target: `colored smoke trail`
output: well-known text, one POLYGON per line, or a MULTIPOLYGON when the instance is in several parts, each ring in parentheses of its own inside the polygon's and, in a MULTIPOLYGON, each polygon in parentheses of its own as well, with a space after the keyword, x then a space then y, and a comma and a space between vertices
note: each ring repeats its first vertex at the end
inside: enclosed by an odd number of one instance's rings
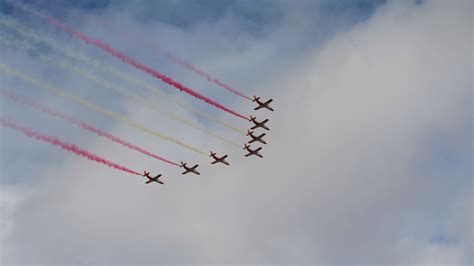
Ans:
POLYGON ((124 123, 130 126, 154 136, 158 137, 164 140, 172 142, 180 146, 188 149, 207 157, 208 155, 207 153, 195 148, 192 146, 187 144, 154 130, 152 130, 136 122, 131 120, 126 117, 113 112, 99 106, 91 103, 81 98, 67 93, 49 84, 36 79, 20 71, 14 69, 4 64, 0 63, 0 70, 10 75, 15 76, 19 78, 29 82, 37 86, 42 89, 54 94, 55 95, 64 99, 74 102, 83 106, 89 109, 107 116, 113 119, 124 123))
POLYGON ((0 87, 0 95, 8 98, 18 103, 28 106, 55 117, 57 117, 91 132, 104 137, 112 141, 122 145, 126 147, 137 151, 148 156, 179 167, 180 165, 164 158, 154 154, 146 150, 119 138, 109 133, 105 132, 74 117, 68 115, 64 113, 54 110, 42 105, 39 103, 29 99, 21 97, 13 92, 0 87))
POLYGON ((202 118, 212 121, 236 132, 244 134, 246 132, 233 126, 193 107, 180 101, 174 97, 170 96, 154 87, 119 70, 110 66, 104 64, 86 55, 74 51, 58 44, 54 39, 43 36, 40 36, 31 31, 24 28, 13 20, 0 16, 0 24, 8 27, 14 30, 21 35, 25 37, 30 38, 38 42, 43 42, 55 49, 59 50, 67 56, 71 58, 93 66, 99 68, 103 71, 111 74, 136 86, 144 89, 158 97, 166 97, 167 99, 183 109, 191 112, 202 118))
MULTIPOLYGON (((54 60, 43 53, 37 51, 36 54, 40 59, 50 62, 52 62, 62 69, 70 70, 82 77, 93 81, 108 89, 112 90, 140 105, 145 106, 150 109, 162 114, 177 122, 181 123, 206 134, 236 147, 240 148, 240 145, 214 133, 191 122, 172 113, 162 109, 144 98, 131 93, 126 90, 88 71, 75 66, 65 61, 54 60)), ((7 40, 2 36, 0 36, 0 42, 4 43, 11 46, 28 50, 33 48, 32 46, 17 42, 7 40)))
POLYGON ((41 141, 46 142, 83 157, 89 160, 95 161, 99 163, 103 164, 107 166, 121 171, 141 176, 141 174, 135 171, 129 169, 125 167, 112 162, 93 154, 74 145, 66 143, 52 136, 43 135, 31 129, 19 126, 15 122, 7 120, 0 116, 0 124, 4 127, 10 128, 20 132, 29 137, 41 141))
POLYGON ((213 83, 226 90, 245 99, 252 100, 250 97, 234 89, 225 83, 221 81, 200 69, 194 65, 182 59, 181 59, 169 52, 165 51, 157 46, 157 45, 147 41, 137 35, 117 28, 100 20, 96 16, 92 15, 87 15, 87 18, 93 21, 94 25, 102 28, 108 31, 113 32, 119 36, 124 38, 131 42, 136 44, 144 48, 150 49, 155 52, 168 59, 174 63, 183 67, 191 71, 212 83, 213 83))
POLYGON ((234 111, 211 99, 206 97, 195 91, 187 87, 167 76, 143 64, 121 52, 113 48, 100 40, 91 38, 87 35, 68 26, 48 15, 36 10, 29 6, 17 3, 11 3, 14 5, 22 9, 38 16, 48 21, 48 23, 57 28, 73 35, 87 44, 96 46, 96 47, 101 49, 124 62, 157 78, 181 91, 193 96, 213 106, 245 120, 249 120, 249 118, 234 111))
POLYGON ((59 62, 58 66, 62 68, 66 68, 71 70, 77 74, 82 77, 93 81, 108 89, 112 90, 118 93, 132 101, 140 105, 144 106, 161 114, 166 116, 175 121, 183 124, 187 126, 200 131, 210 136, 229 144, 239 148, 242 146, 235 143, 206 129, 199 126, 189 121, 170 112, 160 108, 154 104, 151 103, 143 97, 135 95, 122 88, 87 71, 71 65, 65 62, 59 62))

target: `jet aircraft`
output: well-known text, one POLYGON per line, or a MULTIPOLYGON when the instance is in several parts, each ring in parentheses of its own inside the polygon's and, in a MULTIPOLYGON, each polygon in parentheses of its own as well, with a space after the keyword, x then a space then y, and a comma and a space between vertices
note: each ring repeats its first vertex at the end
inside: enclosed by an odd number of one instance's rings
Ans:
POLYGON ((265 108, 271 111, 275 111, 274 110, 269 104, 274 100, 272 99, 267 100, 269 101, 264 102, 260 101, 260 97, 258 97, 254 95, 253 98, 252 102, 255 102, 259 105, 253 109, 256 110, 258 110, 262 108, 265 108))
POLYGON ((246 149, 248 152, 249 153, 244 156, 247 157, 248 157, 252 155, 259 156, 257 157, 263 158, 263 156, 258 152, 263 148, 261 147, 260 147, 254 150, 252 150, 248 144, 245 144, 243 149, 246 149))
POLYGON ((188 167, 187 164, 188 163, 183 163, 181 160, 181 167, 182 167, 186 170, 181 174, 193 173, 199 175, 201 174, 195 169, 199 166, 197 164, 192 167, 188 167))
POLYGON ((271 130, 265 125, 269 120, 270 119, 266 119, 260 122, 258 122, 254 116, 250 116, 250 121, 254 123, 255 124, 252 128, 251 126, 251 130, 253 130, 260 127, 265 129, 267 130, 271 130))
POLYGON ((220 158, 216 156, 216 153, 211 151, 209 157, 211 157, 215 160, 210 164, 215 164, 220 162, 221 163, 226 165, 230 165, 229 164, 225 159, 229 156, 227 155, 225 155, 221 157, 220 158))
POLYGON ((264 144, 267 144, 267 142, 263 140, 263 137, 267 134, 265 133, 260 134, 262 135, 257 136, 253 134, 254 132, 255 131, 248 130, 247 134, 246 135, 251 137, 252 138, 248 143, 250 144, 256 141, 260 142, 264 144))
POLYGON ((153 177, 151 177, 149 172, 144 171, 144 172, 143 176, 148 178, 150 180, 146 181, 146 184, 148 184, 152 182, 156 182, 161 184, 164 185, 164 184, 159 178, 163 175, 159 174, 157 176, 153 177))

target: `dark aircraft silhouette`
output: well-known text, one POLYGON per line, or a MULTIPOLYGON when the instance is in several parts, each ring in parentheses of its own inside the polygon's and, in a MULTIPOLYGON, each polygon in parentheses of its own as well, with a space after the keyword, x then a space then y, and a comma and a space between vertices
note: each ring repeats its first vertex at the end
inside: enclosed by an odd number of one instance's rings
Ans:
POLYGON ((250 116, 250 121, 254 123, 255 125, 250 129, 253 130, 260 127, 265 129, 267 130, 271 130, 264 124, 266 123, 270 120, 268 119, 266 119, 260 122, 258 122, 254 116, 250 116))
POLYGON ((254 95, 253 98, 252 102, 256 102, 259 106, 255 107, 254 110, 258 110, 262 108, 265 108, 271 111, 275 111, 274 110, 269 104, 273 101, 273 99, 269 99, 269 100, 265 102, 261 102, 260 99, 261 98, 254 95))
POLYGON ((210 164, 215 164, 219 162, 226 165, 230 165, 229 164, 225 159, 229 156, 227 155, 225 155, 220 158, 215 155, 217 154, 211 151, 209 157, 211 157, 215 160, 210 164))
POLYGON ((267 144, 267 142, 263 140, 263 137, 267 134, 265 133, 260 134, 262 135, 257 136, 253 135, 254 131, 251 131, 249 129, 246 135, 251 137, 252 138, 248 143, 250 144, 256 141, 260 142, 264 144, 267 144))
POLYGON ((164 185, 164 183, 160 180, 158 179, 163 175, 159 174, 157 176, 153 177, 152 178, 149 174, 149 172, 144 171, 144 172, 143 176, 148 178, 150 180, 146 181, 146 184, 148 184, 152 182, 156 182, 161 184, 164 185))
POLYGON ((181 167, 182 167, 186 170, 181 174, 193 173, 199 175, 201 174, 195 169, 199 166, 197 164, 192 167, 188 167, 187 164, 188 163, 183 163, 181 160, 181 167))
POLYGON ((261 147, 260 147, 254 150, 250 149, 250 146, 247 144, 245 144, 243 149, 246 149, 248 152, 249 153, 244 156, 247 157, 248 157, 252 155, 259 156, 257 157, 263 158, 263 156, 258 152, 263 148, 261 147))

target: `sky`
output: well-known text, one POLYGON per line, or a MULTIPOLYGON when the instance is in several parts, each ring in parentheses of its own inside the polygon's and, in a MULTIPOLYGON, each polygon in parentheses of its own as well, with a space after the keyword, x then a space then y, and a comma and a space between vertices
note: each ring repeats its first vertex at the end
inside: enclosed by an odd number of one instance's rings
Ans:
MULTIPOLYGON (((29 83, 0 72, 0 85, 53 108, 78 117, 97 127, 172 160, 200 164, 201 176, 181 175, 179 169, 123 147, 58 119, 1 98, 1 115, 42 133, 52 135, 140 172, 147 170, 162 173, 165 185, 145 185, 143 178, 118 171, 31 139, 6 128, 0 128, 0 263, 5 264, 212 264, 411 265, 471 265, 473 261, 472 202, 473 198, 472 169, 472 60, 472 3, 468 1, 227 1, 206 0, 114 1, 38 1, 23 1, 96 38, 241 113, 269 119, 270 128, 262 151, 264 158, 244 158, 242 149, 222 142, 150 110, 74 73, 42 60, 33 52, 1 45, 0 62, 187 143, 207 152, 212 150, 229 155, 230 166, 210 165, 210 159, 48 93, 29 83), (272 98, 275 112, 253 111, 254 104, 225 91, 154 53, 94 25, 87 15, 93 15, 125 31, 131 32, 196 65, 246 94, 272 98)), ((204 104, 53 27, 45 22, 2 1, 0 5, 1 17, 12 19, 39 34, 124 72, 157 88, 190 106, 246 130, 250 123, 204 104)), ((247 137, 178 108, 166 98, 161 98, 97 69, 90 68, 96 74, 152 101, 159 106, 239 144, 247 141, 247 137)), ((55 60, 65 60, 63 53, 39 43, 35 48, 55 60)), ((0 35, 32 43, 1 24, 0 35)), ((76 66, 88 67, 79 62, 68 60, 76 66)))

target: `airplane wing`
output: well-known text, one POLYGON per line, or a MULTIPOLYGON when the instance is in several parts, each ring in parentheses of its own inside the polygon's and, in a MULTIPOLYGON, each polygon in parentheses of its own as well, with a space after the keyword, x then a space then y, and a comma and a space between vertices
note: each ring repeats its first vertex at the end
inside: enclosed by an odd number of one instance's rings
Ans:
POLYGON ((256 107, 255 106, 254 110, 258 110, 262 108, 263 106, 264 105, 260 105, 256 107))
POLYGON ((253 125, 255 126, 251 127, 252 131, 253 130, 257 128, 259 127, 257 125, 253 125))
POLYGON ((272 102, 274 100, 272 99, 269 100, 265 103, 268 104, 272 102))
POLYGON ((146 181, 146 184, 148 184, 154 181, 150 179, 151 180, 146 181))
POLYGON ((229 156, 227 155, 226 155, 222 158, 220 159, 225 159, 229 156))
POLYGON ((212 162, 210 163, 212 164, 216 164, 217 162, 217 160, 216 160, 212 162))
POLYGON ((261 147, 258 148, 254 151, 257 152, 261 150, 263 148, 261 147))
POLYGON ((248 157, 252 154, 250 153, 249 153, 244 156, 247 157, 248 157))

